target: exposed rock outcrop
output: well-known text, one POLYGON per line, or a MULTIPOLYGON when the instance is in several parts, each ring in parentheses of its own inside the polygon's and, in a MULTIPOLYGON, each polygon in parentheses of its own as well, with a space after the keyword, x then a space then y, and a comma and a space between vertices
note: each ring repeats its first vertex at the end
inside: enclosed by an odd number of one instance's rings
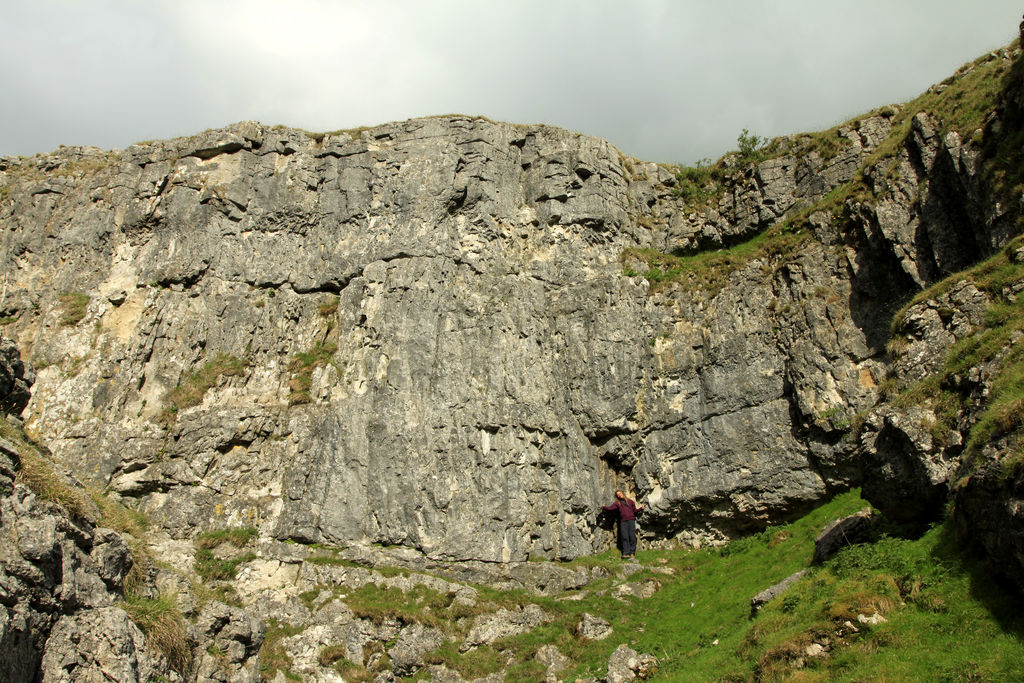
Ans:
MULTIPOLYGON (((515 126, 462 117, 440 117, 322 136, 246 123, 196 136, 111 152, 67 147, 48 157, 3 161, 5 265, 10 274, 4 311, 20 344, 43 368, 26 415, 29 428, 82 474, 130 497, 172 534, 185 539, 205 528, 258 522, 262 532, 279 539, 344 544, 365 541, 410 545, 437 559, 504 561, 585 555, 613 542, 596 524, 596 512, 616 488, 629 488, 648 502, 646 531, 686 539, 735 535, 806 509, 860 478, 854 442, 842 438, 855 414, 871 407, 888 368, 884 349, 892 307, 923 284, 965 266, 1003 239, 1006 217, 985 209, 980 146, 948 134, 926 113, 913 116, 908 134, 881 163, 865 166, 894 129, 892 107, 837 131, 838 152, 807 151, 795 137, 772 159, 733 168, 723 190, 701 207, 688 207, 674 191, 679 182, 665 167, 628 160, 605 142, 550 128, 515 126), (746 240, 853 182, 863 182, 874 198, 810 214, 805 232, 719 276, 719 281, 653 292, 644 278, 622 276, 621 254, 644 246, 676 251, 746 240)), ((865 471, 872 475, 897 461, 884 445, 912 443, 896 435, 907 420, 878 415, 865 471)))
POLYGON ((751 598, 751 616, 754 616, 762 606, 784 593, 803 577, 807 573, 806 570, 801 570, 789 576, 780 582, 763 590, 751 598))
MULTIPOLYGON (((276 626, 274 646, 303 674, 321 675, 334 655, 389 676, 415 672, 445 636, 428 624, 359 617, 339 598, 341 589, 433 590, 464 606, 479 599, 467 580, 547 594, 584 587, 598 571, 530 563, 528 559, 569 559, 610 547, 614 536, 597 514, 618 488, 647 503, 641 533, 666 542, 721 540, 792 516, 855 484, 888 517, 906 521, 936 518, 955 488, 962 525, 977 530, 996 556, 1021 556, 1017 546, 995 538, 1000 523, 1019 525, 1012 434, 968 444, 1016 337, 999 354, 948 373, 948 356, 1024 288, 1016 281, 997 291, 967 279, 916 300, 892 328, 892 314, 915 293, 1001 249, 1019 230, 1018 209, 1003 205, 996 151, 1021 127, 1019 75, 1007 50, 970 66, 1003 78, 1003 96, 980 130, 956 132, 935 113, 886 108, 822 136, 780 138, 763 156, 728 155, 692 202, 672 169, 626 158, 606 142, 556 129, 449 115, 321 136, 252 122, 114 152, 69 147, 39 158, 0 160, 0 211, 5 279, 0 315, 18 347, 0 344, 0 406, 23 413, 27 430, 79 479, 103 485, 151 518, 175 567, 148 578, 182 586, 197 563, 190 540, 207 530, 253 526, 257 553, 232 559, 239 595, 276 626), (955 409, 908 392, 941 373, 940 389, 966 398, 955 409), (378 566, 444 573, 444 577, 383 575, 378 566), (39 368, 32 391, 32 372, 19 365, 17 348, 39 368), (315 558, 300 548, 330 545, 333 555, 315 558)), ((1 564, 28 602, 1 601, 11 671, 38 668, 58 619, 130 624, 112 611, 130 562, 125 541, 79 512, 63 516, 16 481, 18 448, 0 440, 0 503, 5 528, 22 530, 1 564)), ((252 680, 265 628, 242 609, 198 599, 183 589, 198 676, 213 680, 252 680)), ((543 622, 545 615, 521 608, 477 617, 461 646, 468 649, 543 622)), ((165 667, 127 625, 94 647, 124 653, 127 676, 165 667)), ((69 676, 82 666, 63 635, 50 658, 69 676)), ((613 588, 615 598, 649 597, 660 585, 652 580, 613 588)))
POLYGON ((829 523, 815 536, 813 562, 822 562, 832 557, 841 550, 865 538, 873 524, 877 521, 872 509, 868 507, 856 513, 829 523))
MULTIPOLYGON (((112 530, 96 526, 98 511, 78 483, 58 469, 31 445, 23 442, 17 429, 4 414, 0 442, 0 576, 0 668, 6 682, 102 680, 145 681, 170 672, 162 657, 146 647, 144 635, 117 604, 122 595, 125 578, 133 563, 126 540, 112 530)), ((0 405, 17 411, 25 405, 32 379, 31 369, 25 367, 9 340, 0 338, 0 405)))
MULTIPOLYGON (((56 454, 140 505, 174 535, 188 536, 203 528, 254 521, 275 538, 342 543, 365 540, 412 545, 439 559, 521 560, 529 556, 571 557, 606 547, 612 539, 595 526, 595 513, 615 488, 630 488, 649 500, 648 531, 721 538, 800 511, 855 480, 857 467, 836 423, 871 405, 885 368, 877 331, 881 309, 897 295, 865 260, 811 239, 787 255, 752 260, 711 292, 698 289, 651 296, 645 280, 621 275, 622 250, 661 242, 672 249, 712 239, 724 222, 734 226, 731 240, 750 235, 846 181, 874 144, 868 132, 856 137, 830 171, 790 156, 754 165, 729 196, 703 212, 699 239, 685 237, 660 218, 682 209, 665 168, 625 160, 607 143, 543 127, 526 128, 450 116, 318 138, 248 123, 186 139, 129 148, 116 156, 70 147, 46 159, 7 165, 8 313, 21 315, 11 329, 44 367, 27 414, 28 424, 56 454), (52 238, 39 243, 35 225, 59 215, 52 238), (57 278, 45 291, 32 285, 43 272, 57 278)), ((935 136, 908 140, 907 159, 933 154, 952 154, 935 136)), ((905 252, 906 245, 864 219, 877 248, 905 252)), ((886 130, 885 116, 864 120, 864 131, 886 130)), ((832 219, 821 217, 821 235, 836 231, 832 219)))

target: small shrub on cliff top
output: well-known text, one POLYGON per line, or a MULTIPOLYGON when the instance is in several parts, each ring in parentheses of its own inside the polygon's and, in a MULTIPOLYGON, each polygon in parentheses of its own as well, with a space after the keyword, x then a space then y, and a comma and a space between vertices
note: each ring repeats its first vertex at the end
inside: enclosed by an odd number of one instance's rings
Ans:
POLYGON ((751 134, 749 130, 744 128, 737 138, 737 144, 741 155, 746 159, 751 159, 755 158, 759 151, 764 147, 766 140, 754 134, 751 134))

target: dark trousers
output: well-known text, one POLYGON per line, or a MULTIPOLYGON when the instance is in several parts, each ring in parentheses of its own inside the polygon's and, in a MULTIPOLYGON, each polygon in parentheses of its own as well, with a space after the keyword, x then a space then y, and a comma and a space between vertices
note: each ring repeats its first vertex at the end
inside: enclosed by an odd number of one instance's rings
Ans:
POLYGON ((629 520, 619 520, 619 538, 621 551, 624 556, 629 555, 634 555, 636 551, 637 540, 636 533, 636 522, 634 518, 629 520))

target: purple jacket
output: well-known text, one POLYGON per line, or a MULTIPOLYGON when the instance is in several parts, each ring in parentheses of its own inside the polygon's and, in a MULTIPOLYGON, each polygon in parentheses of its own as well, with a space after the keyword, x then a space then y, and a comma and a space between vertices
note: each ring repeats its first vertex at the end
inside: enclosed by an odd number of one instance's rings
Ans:
POLYGON ((603 509, 607 511, 612 511, 617 510, 621 520, 625 521, 635 519, 636 511, 636 505, 633 500, 626 498, 625 500, 616 502, 607 506, 603 506, 603 509))

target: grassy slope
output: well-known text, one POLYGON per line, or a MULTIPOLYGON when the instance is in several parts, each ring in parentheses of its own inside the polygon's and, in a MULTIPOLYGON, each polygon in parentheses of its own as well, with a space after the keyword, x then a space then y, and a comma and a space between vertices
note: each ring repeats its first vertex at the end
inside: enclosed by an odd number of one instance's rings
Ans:
POLYGON ((682 571, 652 599, 618 607, 596 599, 591 609, 616 616, 619 634, 633 632, 634 649, 655 653, 661 661, 661 680, 775 679, 797 675, 804 680, 1006 680, 1024 668, 1024 617, 1019 615, 1020 603, 1002 592, 979 565, 960 552, 944 526, 936 527, 914 542, 887 538, 878 543, 851 548, 823 567, 815 568, 793 589, 750 620, 749 600, 756 592, 811 564, 814 537, 831 519, 856 511, 866 504, 851 492, 787 526, 772 529, 719 550, 684 553, 650 551, 640 554, 644 564, 666 561, 682 571), (808 660, 808 668, 797 670, 790 653, 799 651, 849 618, 862 630, 823 660, 808 660), (872 628, 858 624, 856 614, 870 615, 877 609, 887 614, 888 623, 872 628))
MULTIPOLYGON (((558 675, 563 681, 585 676, 603 677, 610 653, 620 642, 658 657, 661 665, 654 681, 778 680, 913 681, 926 680, 1000 681, 1014 679, 1024 668, 1024 615, 1021 601, 1003 589, 983 565, 958 546, 946 524, 936 525, 914 541, 887 535, 882 527, 873 542, 850 547, 822 566, 811 566, 814 537, 827 522, 866 506, 855 491, 839 497, 797 521, 720 548, 697 551, 642 550, 637 556, 645 569, 627 578, 632 584, 656 579, 662 587, 652 598, 613 598, 612 591, 623 579, 612 576, 587 587, 580 600, 530 597, 522 593, 481 590, 481 603, 473 611, 536 602, 554 619, 532 631, 459 656, 456 643, 445 645, 428 659, 459 670, 468 678, 500 670, 510 653, 517 663, 508 672, 506 681, 542 681, 545 669, 532 656, 544 643, 552 643, 573 660, 573 667, 558 675), (761 590, 806 567, 810 572, 790 590, 750 618, 749 599, 761 590), (585 641, 573 633, 583 611, 599 616, 614 624, 615 634, 603 641, 585 641), (822 658, 806 657, 805 648, 813 642, 828 643, 832 650, 822 658), (873 627, 859 623, 856 615, 872 616, 877 610, 889 621, 873 627), (842 627, 848 620, 857 626, 858 633, 842 627)), ((409 618, 432 601, 428 590, 412 595, 370 589, 357 598, 356 613, 372 617, 375 612, 409 618)), ((578 564, 606 566, 614 571, 621 561, 607 554, 578 560, 578 564)), ((372 673, 340 662, 350 680, 372 680, 372 673)), ((436 603, 430 613, 435 625, 444 628, 443 606, 436 603)), ((415 679, 428 678, 424 670, 415 679)))
POLYGON ((749 619, 749 598, 765 587, 810 564, 814 537, 829 520, 858 510, 865 504, 852 492, 785 527, 770 530, 720 551, 710 550, 690 554, 643 552, 644 563, 665 560, 686 571, 649 601, 617 609, 621 633, 636 629, 634 648, 659 655, 663 680, 776 679, 796 675, 805 680, 1006 680, 1024 669, 1024 620, 1019 613, 1020 603, 1003 592, 978 563, 961 552, 944 526, 936 527, 914 542, 884 537, 881 542, 849 549, 824 567, 816 568, 786 595, 762 609, 755 619, 749 619), (810 660, 803 671, 794 667, 802 649, 825 634, 834 642, 837 627, 849 619, 862 630, 824 660, 810 660), (872 628, 858 624, 856 614, 871 615, 876 609, 888 615, 888 623, 872 628))

